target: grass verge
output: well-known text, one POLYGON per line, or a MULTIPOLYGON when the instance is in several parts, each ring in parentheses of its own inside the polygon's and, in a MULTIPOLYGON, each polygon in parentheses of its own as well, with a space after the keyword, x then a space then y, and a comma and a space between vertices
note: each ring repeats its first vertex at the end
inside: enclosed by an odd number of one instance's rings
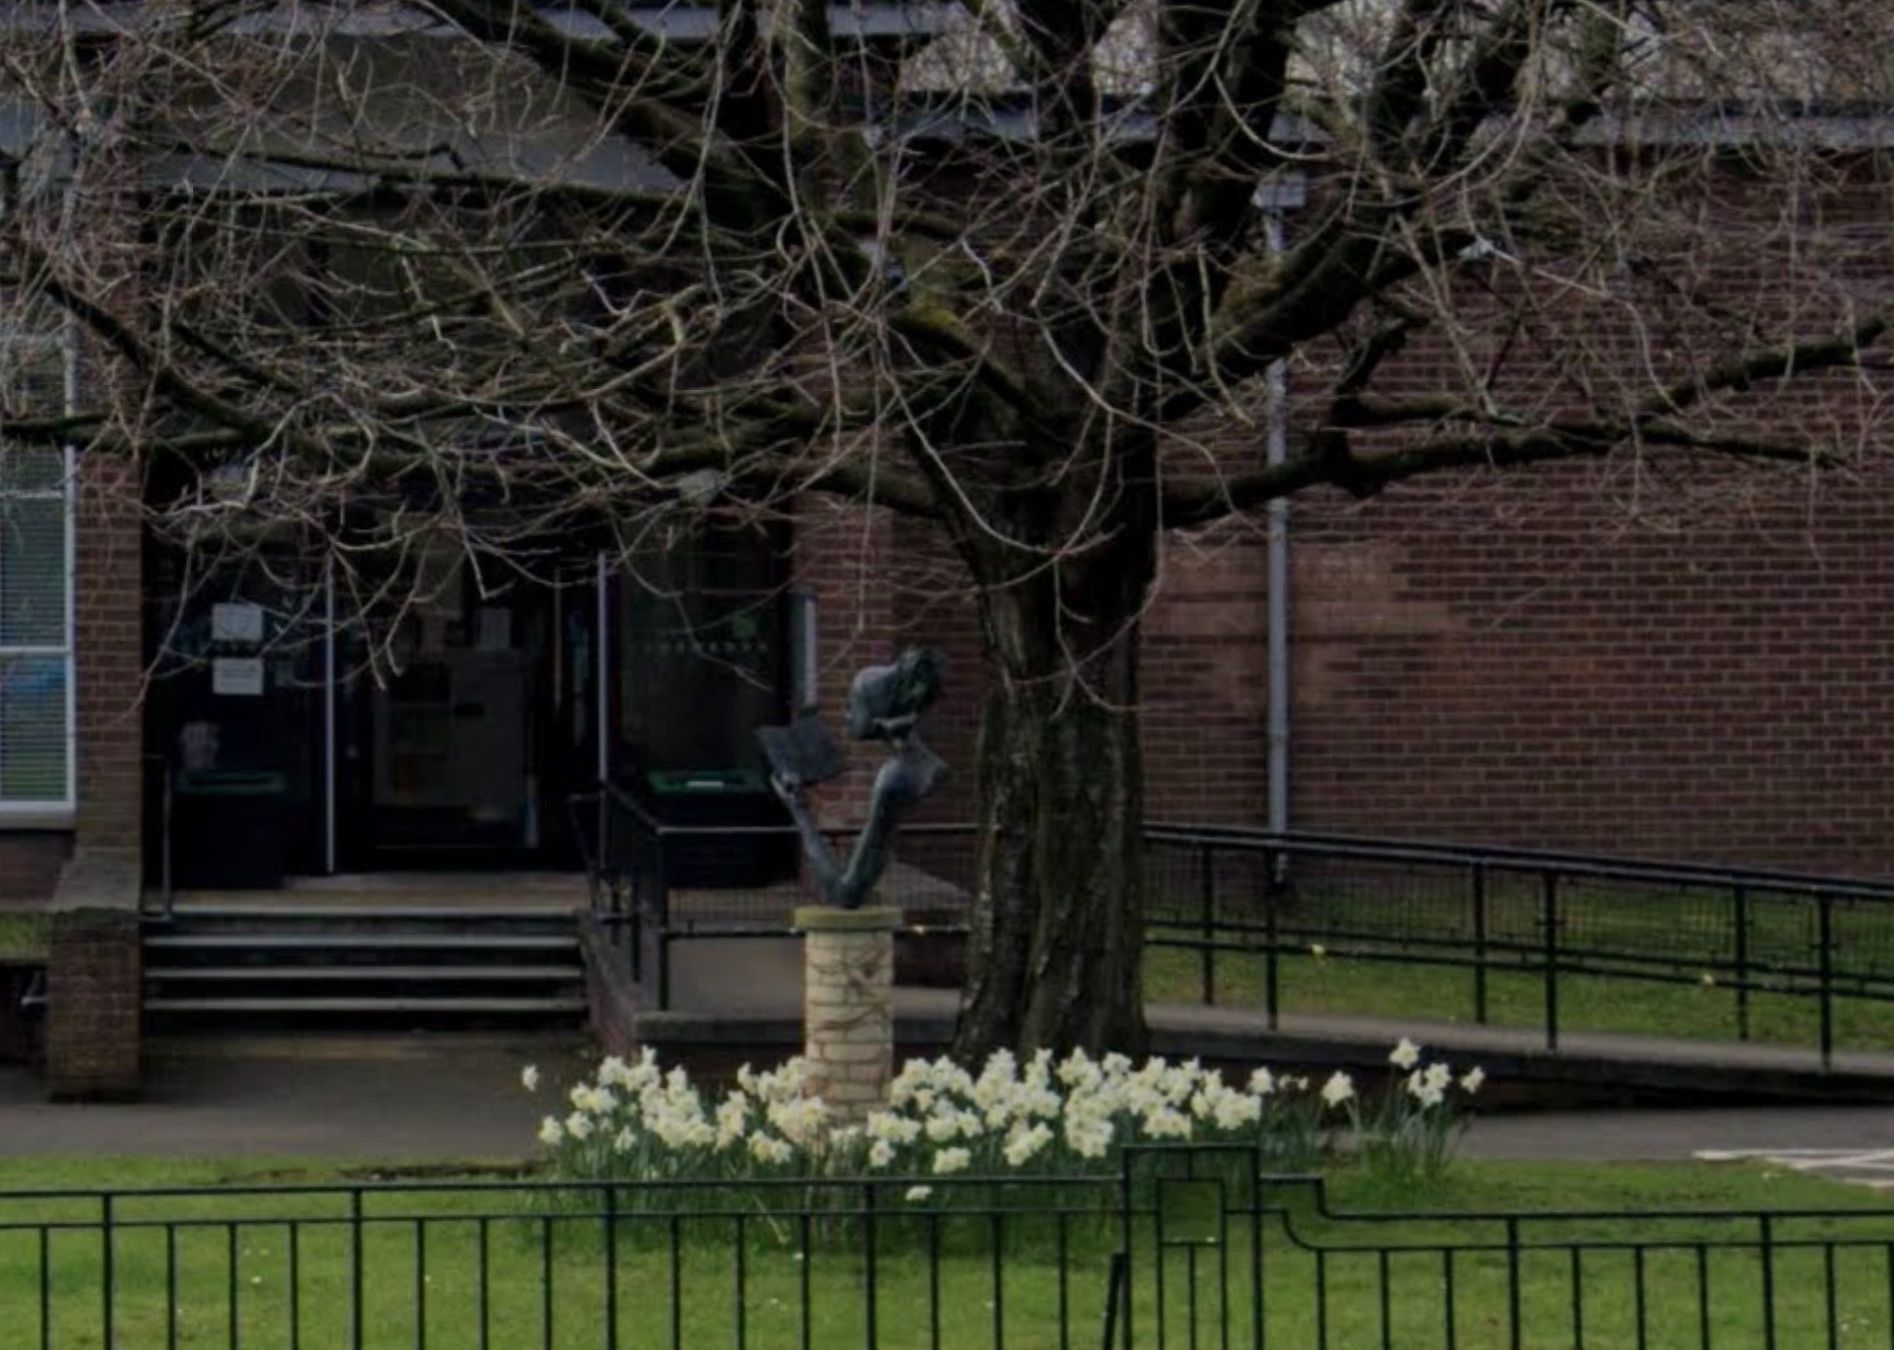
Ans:
MULTIPOLYGON (((1358 959, 1330 951, 1327 955, 1283 954, 1279 964, 1279 1008, 1286 1013, 1330 1013, 1438 1022, 1474 1022, 1476 1011, 1472 971, 1358 959)), ((1714 983, 1682 985, 1561 974, 1558 990, 1560 1030, 1609 1032, 1707 1040, 1737 1040, 1740 1026, 1735 992, 1714 983)), ((1813 998, 1752 992, 1749 997, 1749 1038, 1758 1043, 1818 1047, 1819 1009, 1813 998)), ((1842 1050, 1894 1051, 1894 1003, 1839 996, 1834 1001, 1836 1046, 1842 1050)), ((1543 1027, 1546 989, 1540 975, 1490 972, 1487 989, 1487 1022, 1493 1026, 1543 1027)), ((1144 960, 1146 997, 1153 1002, 1202 1002, 1202 957, 1197 951, 1148 947, 1144 960)), ((1265 1007, 1265 963, 1260 955, 1218 951, 1214 960, 1214 989, 1218 1006, 1265 1007)))
MULTIPOLYGON (((975 1212, 877 1217, 871 1303, 861 1219, 831 1216, 805 1228, 741 1210, 627 1220, 612 1231, 616 1280, 607 1284, 603 1225, 549 1208, 524 1213, 490 1194, 372 1196, 359 1250, 333 1199, 282 1193, 259 1199, 119 1201, 122 1229, 112 1247, 114 1335, 121 1346, 187 1346, 288 1345, 292 1309, 301 1346, 361 1345, 471 1345, 518 1346, 602 1346, 610 1293, 623 1346, 735 1344, 739 1311, 749 1346, 790 1345, 816 1345, 865 1344, 871 1314, 885 1347, 1096 1344, 1117 1230, 1091 1219, 1060 1224, 1042 1215, 996 1219, 975 1212)), ((1841 1211, 1839 1215, 1781 1222, 1781 1233, 1809 1244, 1777 1254, 1770 1272, 1779 1345, 1823 1343, 1831 1291, 1845 1343, 1887 1343, 1886 1246, 1894 1227, 1872 1192, 1756 1167, 1461 1163, 1429 1189, 1394 1192, 1357 1173, 1335 1178, 1331 1209, 1354 1217, 1324 1218, 1301 1193, 1282 1193, 1292 1218, 1265 1222, 1255 1247, 1245 1217, 1225 1226, 1185 1215, 1165 1236, 1200 1239, 1193 1250, 1172 1249, 1161 1311, 1148 1224, 1134 1233, 1133 1310, 1142 1344, 1162 1321, 1168 1336, 1187 1344, 1191 1287, 1206 1345, 1226 1295, 1232 1341, 1248 1345, 1254 1313, 1251 1254, 1259 1254, 1268 1343, 1421 1347, 1456 1346, 1508 1345, 1515 1306, 1526 1346, 1571 1345, 1574 1306, 1593 1345, 1643 1344, 1699 1346, 1706 1302, 1715 1345, 1762 1344, 1761 1263, 1753 1250, 1710 1245, 1756 1231, 1755 1210, 1841 1211), (1503 1223, 1482 1212, 1687 1211, 1674 1218, 1527 1220, 1516 1262, 1503 1249, 1503 1223), (1582 1242, 1576 1305, 1570 1245, 1582 1242), (1751 1212, 1740 1218, 1707 1217, 1704 1210, 1751 1212)), ((53 1347, 104 1345, 102 1242, 86 1224, 89 1200, 0 1201, 0 1327, 23 1344, 39 1345, 42 1277, 53 1347), (82 1225, 52 1232, 40 1246, 46 1221, 82 1225)), ((0 1163, 0 1186, 172 1186, 241 1182, 288 1186, 360 1175, 302 1163, 39 1160, 0 1163)))
POLYGON ((0 961, 30 961, 43 960, 49 950, 51 923, 49 916, 38 913, 0 913, 0 961))

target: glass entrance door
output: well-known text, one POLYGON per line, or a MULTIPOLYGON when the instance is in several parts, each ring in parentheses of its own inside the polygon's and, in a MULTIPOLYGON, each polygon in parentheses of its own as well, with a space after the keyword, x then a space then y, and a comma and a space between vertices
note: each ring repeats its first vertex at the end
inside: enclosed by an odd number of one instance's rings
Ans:
POLYGON ((523 585, 499 594, 481 594, 471 569, 457 556, 444 556, 415 589, 419 597, 395 622, 380 661, 369 660, 361 641, 338 684, 335 751, 339 866, 350 868, 565 865, 571 861, 571 843, 562 802, 587 779, 593 748, 591 718, 575 715, 569 701, 586 690, 570 679, 575 644, 590 650, 589 608, 578 631, 568 621, 576 602, 569 592, 523 585))

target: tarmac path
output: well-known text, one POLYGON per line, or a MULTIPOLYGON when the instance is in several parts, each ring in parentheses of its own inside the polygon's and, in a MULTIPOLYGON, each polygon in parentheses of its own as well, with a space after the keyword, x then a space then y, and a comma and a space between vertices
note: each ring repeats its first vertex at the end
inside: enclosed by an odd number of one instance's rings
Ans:
MULTIPOLYGON (((261 1037, 163 1043, 154 1048, 147 1098, 131 1104, 54 1104, 44 1101, 40 1082, 24 1069, 0 1068, 0 1155, 294 1156, 386 1160, 518 1160, 530 1155, 539 1116, 563 1108, 564 1086, 587 1070, 596 1052, 579 1036, 433 1034, 344 1037, 261 1037), (536 1096, 524 1092, 519 1075, 528 1063, 538 1065, 545 1079, 536 1096)), ((1476 1117, 1463 1144, 1466 1157, 1499 1159, 1684 1161, 1699 1156, 1768 1156, 1788 1167, 1894 1183, 1894 1106, 1760 1106, 1710 1109, 1610 1109, 1495 1113, 1476 1117)))

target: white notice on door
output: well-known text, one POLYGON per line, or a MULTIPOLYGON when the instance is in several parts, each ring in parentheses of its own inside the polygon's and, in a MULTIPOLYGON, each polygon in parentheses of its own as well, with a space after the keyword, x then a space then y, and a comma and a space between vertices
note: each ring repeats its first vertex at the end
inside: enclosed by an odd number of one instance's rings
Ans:
POLYGON ((254 644, 260 644, 264 639, 262 606, 250 603, 217 603, 212 606, 212 641, 254 644))
POLYGON ((265 689, 264 662, 259 658, 217 658, 213 660, 212 679, 214 694, 228 696, 261 696, 265 689))

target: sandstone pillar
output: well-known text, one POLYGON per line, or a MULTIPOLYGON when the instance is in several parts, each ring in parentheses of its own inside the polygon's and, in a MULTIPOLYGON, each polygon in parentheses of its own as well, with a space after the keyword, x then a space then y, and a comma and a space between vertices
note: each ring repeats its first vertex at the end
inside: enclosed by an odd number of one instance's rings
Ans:
POLYGON ((809 1067, 809 1090, 824 1099, 838 1124, 858 1123, 884 1103, 893 1068, 893 934, 901 914, 893 907, 871 906, 849 911, 823 905, 798 907, 794 920, 805 939, 805 1054, 809 1067))

